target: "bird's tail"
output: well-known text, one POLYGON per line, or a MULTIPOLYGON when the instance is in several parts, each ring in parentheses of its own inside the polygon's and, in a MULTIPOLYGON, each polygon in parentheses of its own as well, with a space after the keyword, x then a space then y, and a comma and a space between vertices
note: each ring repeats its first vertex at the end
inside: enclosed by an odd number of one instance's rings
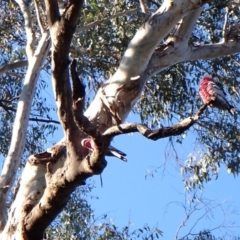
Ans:
POLYGON ((236 109, 232 106, 228 106, 230 107, 227 109, 229 113, 233 116, 235 115, 235 113, 236 109))
POLYGON ((110 150, 111 154, 116 157, 126 162, 127 160, 127 159, 126 156, 125 158, 126 154, 118 150, 110 150))
POLYGON ((114 156, 126 162, 127 161, 126 154, 123 152, 117 149, 112 146, 109 146, 108 151, 107 149, 106 155, 110 156, 114 156))

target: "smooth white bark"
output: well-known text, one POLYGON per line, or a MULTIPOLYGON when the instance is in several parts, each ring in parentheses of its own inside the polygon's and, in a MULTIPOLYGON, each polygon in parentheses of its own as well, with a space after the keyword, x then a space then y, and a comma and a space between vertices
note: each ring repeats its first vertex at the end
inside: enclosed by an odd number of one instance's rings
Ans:
POLYGON ((29 8, 26 3, 22 0, 16 0, 16 1, 20 7, 22 13, 24 18, 25 26, 26 36, 27 38, 26 51, 28 58, 28 60, 30 60, 34 53, 35 36, 34 31, 32 25, 32 19, 29 10, 29 8))
MULTIPOLYGON (((146 81, 150 75, 163 70, 178 62, 202 58, 202 59, 220 56, 224 53, 219 48, 225 46, 224 54, 232 53, 240 50, 240 43, 236 42, 219 45, 193 47, 189 47, 188 42, 192 29, 202 10, 199 6, 199 1, 193 1, 179 0, 172 1, 166 0, 159 10, 145 23, 142 26, 131 41, 116 73, 101 87, 92 103, 85 114, 93 123, 97 125, 102 132, 113 125, 123 122, 140 95, 146 81), (155 51, 155 48, 181 19, 182 19, 174 37, 172 39, 175 45, 168 45, 160 51, 155 51), (212 48, 215 51, 208 51, 212 48)), ((11 208, 10 216, 14 216, 9 220, 1 239, 5 239, 8 235, 8 239, 17 239, 22 236, 22 224, 25 216, 23 211, 28 204, 34 205, 33 210, 48 204, 48 199, 50 195, 48 185, 62 181, 62 173, 69 174, 66 179, 72 180, 68 170, 67 164, 72 164, 69 162, 65 163, 62 157, 57 163, 52 165, 52 181, 48 170, 45 165, 37 164, 35 165, 28 162, 22 176, 21 184, 15 200, 11 208), (9 238, 8 232, 12 225, 18 230, 9 238), (18 219, 22 219, 19 224, 18 219)), ((89 168, 86 162, 84 168, 89 168)), ((73 166, 77 169, 80 166, 73 166)), ((5 176, 7 174, 5 169, 5 176)), ((58 33, 52 33, 53 35, 58 33)))
POLYGON ((101 129, 102 132, 119 120, 119 122, 123 122, 140 96, 144 84, 150 75, 146 70, 150 60, 157 46, 179 21, 184 17, 200 7, 199 5, 199 1, 172 1, 166 0, 162 5, 159 10, 152 15, 141 27, 134 36, 122 58, 122 60, 116 72, 104 85, 98 92, 95 98, 87 110, 85 114, 92 122, 97 118, 101 124, 106 126, 101 129), (112 111, 112 113, 107 115, 105 109, 106 107, 112 111), (112 119, 115 118, 116 122, 112 119))
POLYGON ((21 187, 20 187, 16 197, 13 202, 9 211, 9 219, 3 231, 0 236, 0 239, 4 240, 5 239, 24 239, 22 236, 23 231, 22 230, 24 223, 24 216, 28 213, 24 209, 38 202, 39 198, 43 193, 46 187, 46 182, 45 178, 46 170, 45 165, 32 165, 27 163, 24 170, 22 174, 21 183, 21 187), (11 233, 12 228, 17 229, 11 233), (38 189, 38 191, 35 190, 38 189))
POLYGON ((7 72, 8 71, 19 68, 26 67, 28 66, 28 61, 26 60, 21 60, 23 61, 12 62, 14 63, 5 64, 0 67, 0 75, 1 75, 7 72))
POLYGON ((21 95, 20 96, 15 119, 12 132, 12 137, 10 146, 8 154, 4 162, 3 168, 1 173, 0 184, 0 189, 5 189, 2 191, 0 191, 0 230, 4 227, 7 217, 6 212, 6 206, 7 194, 15 178, 17 170, 19 166, 24 149, 25 145, 26 135, 30 110, 32 101, 34 94, 37 81, 39 73, 41 69, 43 62, 47 55, 49 51, 50 43, 49 39, 49 34, 45 33, 43 36, 35 53, 29 60, 29 66, 25 78, 21 95))

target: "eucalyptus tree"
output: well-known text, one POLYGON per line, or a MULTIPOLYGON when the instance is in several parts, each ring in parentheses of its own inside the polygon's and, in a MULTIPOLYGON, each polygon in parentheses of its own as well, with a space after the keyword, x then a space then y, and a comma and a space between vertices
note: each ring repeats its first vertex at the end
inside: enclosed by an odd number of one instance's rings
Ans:
MULTIPOLYGON (((175 136, 179 142, 183 141, 183 133, 190 129, 194 132, 196 139, 202 152, 198 158, 190 158, 186 165, 182 166, 187 189, 210 179, 212 174, 218 174, 218 168, 221 163, 225 164, 229 172, 239 174, 239 156, 238 119, 216 110, 211 111, 207 109, 207 104, 202 105, 198 96, 196 86, 204 72, 208 72, 226 84, 234 102, 238 97, 238 73, 240 44, 239 37, 239 7, 237 1, 179 0, 149 1, 147 5, 142 1, 84 1, 52 1, 26 1, 18 0, 14 2, 3 1, 1 11, 1 40, 2 50, 1 85, 7 86, 2 91, 1 106, 4 112, 2 123, 6 126, 15 117, 10 144, 10 129, 6 133, 8 137, 4 140, 2 153, 6 154, 6 144, 9 144, 0 180, 0 226, 2 239, 41 239, 46 228, 64 207, 77 186, 84 185, 86 180, 92 176, 101 173, 107 165, 105 155, 113 138, 121 134, 137 132, 152 140, 175 136), (41 83, 37 83, 47 72, 51 74, 59 119, 64 132, 64 139, 46 151, 32 154, 26 162, 20 179, 12 196, 8 197, 17 175, 24 151, 31 143, 35 151, 44 138, 32 134, 32 138, 27 138, 29 131, 28 124, 36 104, 38 113, 47 119, 33 119, 38 122, 50 121, 44 99, 39 101, 42 89, 41 83), (140 113, 143 122, 148 124, 123 123, 131 110, 140 113), (91 152, 80 143, 87 138, 91 139, 92 147, 91 152), (96 94, 93 100, 86 97, 86 90, 91 95, 96 94), (11 199, 11 207, 6 204, 11 199), (24 83, 19 81, 24 78, 24 83), (12 80, 14 85, 9 85, 12 80)), ((54 127, 46 130, 54 131, 54 127)))
POLYGON ((109 220, 108 215, 104 214, 97 217, 89 204, 87 200, 91 192, 93 186, 91 182, 85 186, 78 188, 75 190, 63 211, 58 216, 47 229, 45 232, 45 239, 49 239, 53 240, 60 239, 74 239, 79 240, 84 239, 88 240, 93 239, 99 240, 110 239, 133 239, 137 238, 144 239, 151 239, 160 238, 162 235, 162 231, 156 227, 152 228, 145 223, 143 227, 136 229, 132 230, 130 222, 121 228, 115 225, 114 221, 109 220))

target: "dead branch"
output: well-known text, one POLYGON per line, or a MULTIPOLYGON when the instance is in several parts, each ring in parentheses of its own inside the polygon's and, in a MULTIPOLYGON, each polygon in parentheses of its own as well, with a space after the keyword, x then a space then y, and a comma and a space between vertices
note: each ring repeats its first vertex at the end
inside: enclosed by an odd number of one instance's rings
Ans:
POLYGON ((166 127, 154 130, 149 129, 148 127, 142 124, 132 123, 125 124, 121 124, 117 126, 114 126, 106 130, 103 134, 103 136, 112 137, 123 134, 137 132, 141 133, 143 136, 147 138, 155 141, 162 138, 179 135, 183 133, 188 129, 199 119, 201 115, 204 111, 207 108, 208 104, 204 104, 198 111, 195 115, 190 117, 186 118, 180 122, 170 127, 166 127))

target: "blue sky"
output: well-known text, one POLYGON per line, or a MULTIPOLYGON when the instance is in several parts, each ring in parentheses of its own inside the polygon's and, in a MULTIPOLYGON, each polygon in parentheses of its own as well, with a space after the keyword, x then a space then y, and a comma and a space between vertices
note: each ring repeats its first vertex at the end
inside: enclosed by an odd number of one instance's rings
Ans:
MULTIPOLYGON (((185 199, 185 193, 184 184, 175 160, 170 157, 166 159, 166 155, 169 151, 165 148, 169 140, 165 139, 154 142, 143 137, 139 134, 119 136, 115 139, 113 145, 118 148, 127 153, 128 162, 126 163, 114 158, 108 158, 108 165, 102 175, 103 181, 103 187, 101 188, 100 181, 98 176, 94 177, 96 183, 96 187, 91 194, 100 198, 91 200, 92 207, 95 211, 96 216, 106 213, 115 222, 116 226, 126 226, 130 220, 133 229, 143 227, 146 222, 152 227, 157 225, 159 229, 163 231, 164 239, 174 239, 178 228, 181 224, 185 217, 184 209, 181 206, 185 199), (154 177, 146 177, 147 174, 158 167, 158 172, 153 172, 154 177)), ((240 204, 240 190, 237 189, 240 184, 240 179, 228 174, 224 167, 221 167, 218 179, 205 184, 203 191, 198 191, 198 196, 203 195, 201 196, 211 202, 210 206, 215 207, 210 214, 202 218, 196 226, 195 230, 211 229, 218 226, 226 219, 225 225, 232 226, 232 222, 236 223, 234 228, 222 229, 213 233, 217 236, 223 236, 227 229, 230 233, 240 236, 240 224, 239 220, 240 204), (222 203, 220 207, 215 206, 222 203)), ((179 234, 179 237, 184 236, 192 227, 196 222, 206 211, 205 209, 195 211, 179 234)), ((191 137, 185 145, 177 147, 179 155, 183 158, 189 154, 193 148, 192 142, 195 140, 191 137)), ((137 116, 130 114, 129 121, 140 121, 137 116)), ((193 194, 189 193, 188 199, 193 194)), ((200 204, 198 208, 203 207, 200 204)))
MULTIPOLYGON (((154 142, 145 138, 139 134, 136 133, 119 136, 113 140, 112 145, 127 153, 128 162, 126 163, 116 158, 107 157, 108 165, 102 174, 103 185, 101 188, 100 177, 95 175, 92 179, 95 183, 96 188, 93 189, 91 195, 98 198, 89 198, 89 201, 95 213, 95 217, 99 217, 103 214, 108 214, 109 222, 113 221, 117 227, 121 228, 129 224, 131 230, 142 228, 146 223, 151 227, 157 227, 163 232, 163 239, 175 239, 177 230, 182 223, 186 216, 184 209, 181 205, 186 200, 185 195, 189 200, 194 192, 186 194, 182 177, 176 162, 172 157, 168 147, 168 138, 160 140, 154 142), (154 177, 150 176, 152 172, 154 177)), ((199 205, 186 223, 179 233, 179 237, 185 236, 198 220, 198 222, 192 231, 195 233, 205 229, 212 229, 223 224, 223 227, 213 232, 215 236, 223 236, 227 233, 230 237, 227 236, 223 239, 232 239, 232 236, 240 236, 240 224, 239 220, 240 206, 240 178, 227 173, 224 167, 221 167, 218 179, 204 184, 204 191, 198 191, 197 195, 203 197, 208 204, 209 208, 213 207, 212 212, 203 217, 206 212, 207 208, 203 208, 203 205, 199 205)), ((194 149, 194 136, 188 133, 183 145, 177 145, 177 152, 182 159, 187 159, 188 154, 194 149)), ((131 112, 126 122, 140 122, 140 118, 131 112)), ((54 141, 61 139, 62 133, 60 131, 54 135, 54 141)))
MULTIPOLYGON (((186 215, 184 209, 181 205, 185 199, 185 192, 183 180, 176 162, 171 156, 171 153, 167 147, 168 139, 159 140, 155 142, 147 139, 136 133, 134 134, 122 135, 114 139, 112 145, 127 153, 128 162, 126 163, 116 158, 107 158, 108 164, 102 175, 103 183, 103 187, 101 187, 99 176, 95 176, 91 179, 95 181, 96 188, 93 189, 91 195, 99 198, 89 198, 91 205, 95 212, 95 218, 103 214, 108 214, 109 221, 113 221, 117 227, 121 228, 129 224, 131 230, 142 228, 146 223, 151 227, 157 227, 163 232, 163 239, 175 239, 177 230, 183 221, 186 215)), ((193 226, 198 221, 194 232, 219 226, 225 220, 225 225, 234 227, 223 228, 218 231, 213 232, 215 236, 224 236, 227 230, 229 235, 240 236, 240 224, 239 220, 240 206, 240 191, 238 187, 240 183, 239 177, 235 178, 222 167, 218 179, 205 184, 203 191, 198 191, 198 196, 202 195, 207 202, 211 200, 211 206, 215 207, 209 215, 202 217, 207 208, 195 211, 189 220, 179 233, 179 237, 184 236, 193 226)), ((178 145, 177 150, 179 156, 183 159, 187 158, 188 154, 193 150, 194 136, 187 133, 187 141, 182 145, 178 145)), ((47 148, 62 138, 62 132, 60 128, 49 141, 46 145, 47 148)), ((131 112, 126 122, 140 122, 140 118, 131 112)), ((45 93, 49 101, 54 105, 54 99, 52 94, 51 85, 45 93)), ((56 113, 52 115, 53 119, 57 119, 56 113)), ((230 236, 223 239, 232 239, 230 236)), ((190 199, 190 192, 187 199, 190 199)), ((203 207, 200 204, 198 208, 203 207)))

